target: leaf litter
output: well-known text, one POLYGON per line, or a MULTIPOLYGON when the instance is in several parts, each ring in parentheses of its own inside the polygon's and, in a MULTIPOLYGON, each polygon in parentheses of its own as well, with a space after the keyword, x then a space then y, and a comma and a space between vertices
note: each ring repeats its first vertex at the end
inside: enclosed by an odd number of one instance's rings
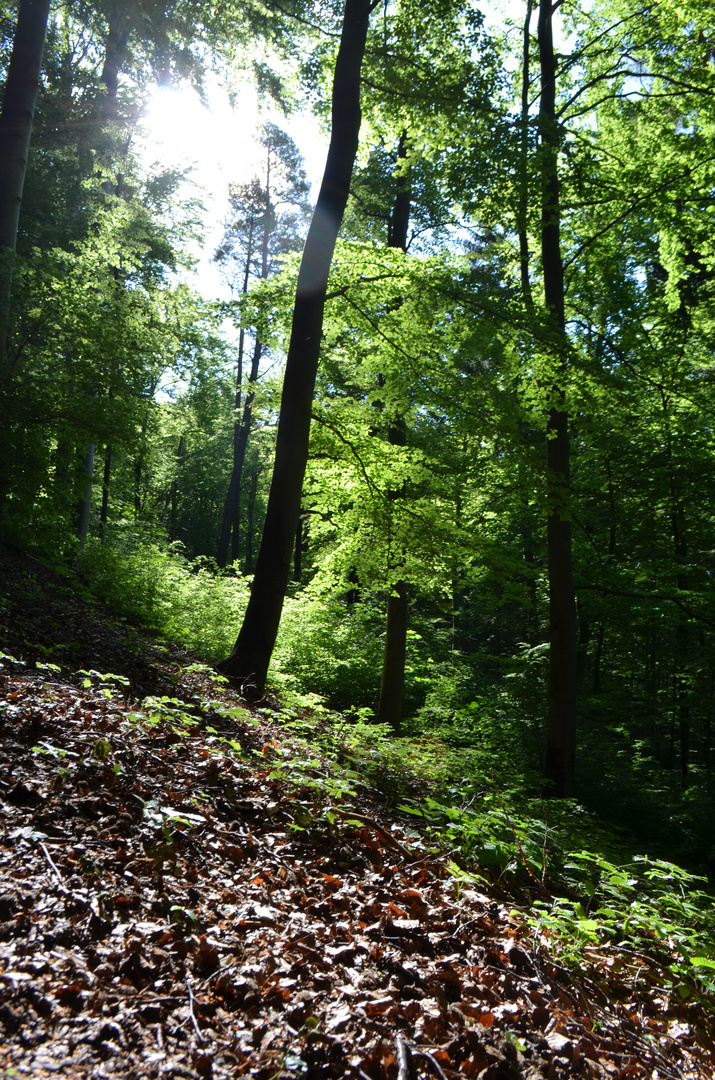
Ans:
MULTIPOLYGON (((65 618, 93 631, 76 669, 46 663, 37 647, 24 642, 17 623, 5 625, 0 696, 0 1072, 4 1077, 227 1078, 352 1077, 363 1080, 470 1077, 509 1080, 578 1076, 605 1079, 712 1077, 712 1034, 692 1004, 654 997, 647 965, 626 963, 600 985, 561 968, 509 897, 491 886, 455 882, 448 872, 449 856, 426 852, 411 829, 366 787, 355 785, 348 805, 328 785, 290 780, 275 765, 291 753, 291 743, 266 711, 251 713, 185 654, 161 649, 113 617, 64 598, 65 618)), ((37 641, 57 639, 50 604, 26 611, 21 630, 37 641)), ((304 771, 316 778, 325 767, 315 753, 304 771)))

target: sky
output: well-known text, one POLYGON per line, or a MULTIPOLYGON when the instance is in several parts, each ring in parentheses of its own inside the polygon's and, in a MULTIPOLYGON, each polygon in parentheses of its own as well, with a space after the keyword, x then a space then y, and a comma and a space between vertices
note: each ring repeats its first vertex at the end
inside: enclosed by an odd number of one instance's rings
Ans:
MULTIPOLYGON (((196 284, 205 295, 214 298, 229 298, 230 292, 211 256, 223 234, 222 224, 228 208, 228 185, 233 182, 247 182, 252 178, 258 162, 257 148, 253 137, 259 123, 268 119, 287 130, 303 154, 308 178, 312 184, 315 198, 326 159, 328 139, 315 116, 304 114, 287 119, 279 114, 261 111, 255 89, 247 82, 238 90, 233 107, 227 90, 217 76, 207 75, 205 89, 206 105, 202 103, 197 93, 187 86, 181 88, 157 87, 143 116, 136 148, 145 167, 158 163, 164 168, 191 167, 193 188, 188 193, 200 195, 206 207, 206 238, 201 250, 195 251, 199 259, 196 284)), ((521 25, 525 11, 525 0, 490 0, 486 22, 495 27, 510 17, 521 25)))
POLYGON ((254 137, 260 122, 270 120, 289 132, 304 156, 308 177, 317 192, 327 154, 327 137, 321 131, 317 119, 307 114, 287 119, 279 114, 260 109, 254 88, 248 84, 238 93, 236 106, 232 107, 227 91, 217 78, 209 76, 206 81, 206 105, 202 103, 197 93, 189 87, 156 89, 141 121, 137 149, 144 167, 151 167, 155 162, 165 168, 191 168, 192 183, 187 192, 200 196, 206 207, 206 237, 198 267, 198 286, 205 295, 217 298, 229 298, 230 292, 211 256, 223 234, 223 221, 227 212, 229 184, 249 182, 259 166, 259 152, 254 137))

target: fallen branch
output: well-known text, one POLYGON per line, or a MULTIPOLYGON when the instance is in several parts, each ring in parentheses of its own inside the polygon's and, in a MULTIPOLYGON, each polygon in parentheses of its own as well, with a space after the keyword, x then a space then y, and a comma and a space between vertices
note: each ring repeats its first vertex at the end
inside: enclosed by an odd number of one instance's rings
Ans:
POLYGON ((349 809, 332 806, 329 811, 345 818, 356 820, 371 827, 381 835, 386 842, 400 852, 406 859, 411 859, 413 853, 397 841, 392 834, 372 818, 367 815, 349 809))
POLYGON ((410 1080, 411 1073, 412 1071, 410 1067, 411 1063, 410 1050, 402 1035, 398 1035, 396 1041, 398 1064, 398 1076, 397 1080, 410 1080))
POLYGON ((43 842, 40 842, 39 846, 43 852, 47 861, 57 878, 62 892, 69 895, 70 890, 65 885, 62 877, 56 865, 49 854, 43 842))
POLYGON ((189 980, 187 978, 186 982, 189 998, 189 1008, 190 1018, 199 1042, 203 1042, 204 1040, 197 1023, 193 1007, 194 997, 189 980))

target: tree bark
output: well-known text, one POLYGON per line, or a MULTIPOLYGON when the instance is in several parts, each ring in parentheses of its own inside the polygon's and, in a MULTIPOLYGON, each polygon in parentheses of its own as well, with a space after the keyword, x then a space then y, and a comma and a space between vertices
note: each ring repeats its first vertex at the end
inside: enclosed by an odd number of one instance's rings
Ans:
MULTIPOLYGON (((407 626, 408 622, 408 592, 405 580, 398 580, 389 592, 387 602, 386 632, 380 694, 376 716, 376 723, 387 723, 397 732, 401 725, 404 696, 407 626)), ((399 178, 398 187, 388 225, 388 246, 406 252, 411 204, 411 187, 408 173, 399 178)), ((406 428, 404 416, 392 417, 388 430, 388 440, 392 446, 406 446, 406 428)), ((403 130, 398 147, 398 162, 407 157, 407 132, 403 130)), ((390 492, 390 499, 396 500, 404 497, 405 491, 403 486, 399 491, 390 492)), ((404 550, 400 558, 404 563, 404 550)))
MULTIPOLYGON (((262 348, 261 342, 256 339, 249 376, 249 389, 244 405, 241 421, 234 426, 234 458, 231 476, 226 498, 217 558, 218 567, 225 567, 228 557, 229 542, 235 519, 240 496, 241 478, 250 431, 252 418, 252 408, 255 397, 254 387, 257 382, 262 348)), ((237 400, 240 400, 240 391, 237 391, 237 400)))
MULTIPOLYGON (((549 412, 546 435, 547 495, 547 553, 549 592, 549 636, 550 646, 547 743, 545 774, 554 795, 564 797, 572 795, 575 756, 577 637, 572 561, 572 544, 569 508, 569 485, 570 447, 567 417, 560 388, 554 387, 556 403, 549 412)), ((542 0, 539 8, 538 33, 541 90, 539 119, 542 195, 541 243, 545 305, 551 324, 553 348, 566 352, 564 277, 560 243, 560 198, 558 164, 559 135, 555 104, 556 62, 553 46, 552 16, 554 7, 550 0, 542 0)))
POLYGON ((125 60, 130 31, 131 10, 134 5, 120 4, 113 5, 108 18, 108 32, 105 48, 105 57, 101 77, 106 89, 106 96, 102 104, 102 118, 106 121, 114 121, 117 116, 118 75, 125 60))
POLYGON ((295 537, 295 543, 292 581, 299 584, 301 580, 302 570, 303 529, 303 519, 299 516, 295 537))
POLYGON ((108 521, 109 493, 112 463, 112 446, 108 442, 105 447, 102 492, 102 499, 100 517, 100 536, 104 542, 106 528, 108 521))
POLYGON ((258 482, 258 462, 256 462, 256 468, 251 478, 251 484, 248 495, 246 511, 246 553, 245 572, 250 575, 253 570, 253 536, 254 514, 258 482))
MULTIPOLYGON (((217 552, 217 565, 223 568, 228 560, 229 539, 232 527, 236 521, 240 497, 240 482, 243 459, 240 452, 242 424, 238 419, 238 413, 241 407, 243 374, 243 360, 245 337, 245 330, 241 328, 239 335, 237 370, 234 407, 236 411, 233 434, 233 465, 225 502, 217 552)), ((253 244, 253 222, 251 222, 241 292, 243 296, 247 295, 253 244)))
POLYGON ((84 546, 88 536, 91 510, 95 453, 95 444, 90 442, 84 459, 83 466, 84 492, 78 508, 78 526, 77 533, 81 550, 84 546))
POLYGON ((27 165, 32 127, 40 77, 42 58, 49 14, 49 0, 20 0, 16 27, 0 117, 0 367, 3 384, 7 378, 5 361, 12 280, 21 202, 27 165))
POLYGON ((522 90, 521 99, 521 136, 519 190, 519 202, 517 214, 517 223, 519 239, 519 255, 521 284, 524 301, 529 314, 533 314, 534 306, 529 274, 529 248, 527 226, 528 188, 528 151, 530 74, 529 70, 530 50, 530 27, 533 7, 532 0, 528 0, 523 32, 522 90))
POLYGON ((254 581, 244 620, 231 655, 218 666, 220 671, 238 683, 246 696, 258 700, 263 694, 268 667, 274 647, 289 578, 308 451, 312 403, 321 342, 324 309, 330 264, 347 200, 358 143, 361 118, 360 103, 360 77, 372 0, 346 0, 333 84, 331 138, 323 180, 303 252, 298 279, 277 436, 274 468, 254 581))

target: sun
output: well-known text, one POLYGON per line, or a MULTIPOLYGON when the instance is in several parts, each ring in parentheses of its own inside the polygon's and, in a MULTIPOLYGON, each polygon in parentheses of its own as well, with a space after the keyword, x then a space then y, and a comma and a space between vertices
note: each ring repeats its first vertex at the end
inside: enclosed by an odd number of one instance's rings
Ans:
POLYGON ((156 163, 165 168, 184 168, 189 170, 193 181, 211 198, 226 198, 228 183, 245 182, 250 179, 258 164, 256 134, 260 124, 260 111, 255 92, 247 83, 233 107, 225 90, 218 82, 208 80, 205 103, 192 87, 156 87, 142 118, 140 139, 141 155, 146 164, 156 163))

